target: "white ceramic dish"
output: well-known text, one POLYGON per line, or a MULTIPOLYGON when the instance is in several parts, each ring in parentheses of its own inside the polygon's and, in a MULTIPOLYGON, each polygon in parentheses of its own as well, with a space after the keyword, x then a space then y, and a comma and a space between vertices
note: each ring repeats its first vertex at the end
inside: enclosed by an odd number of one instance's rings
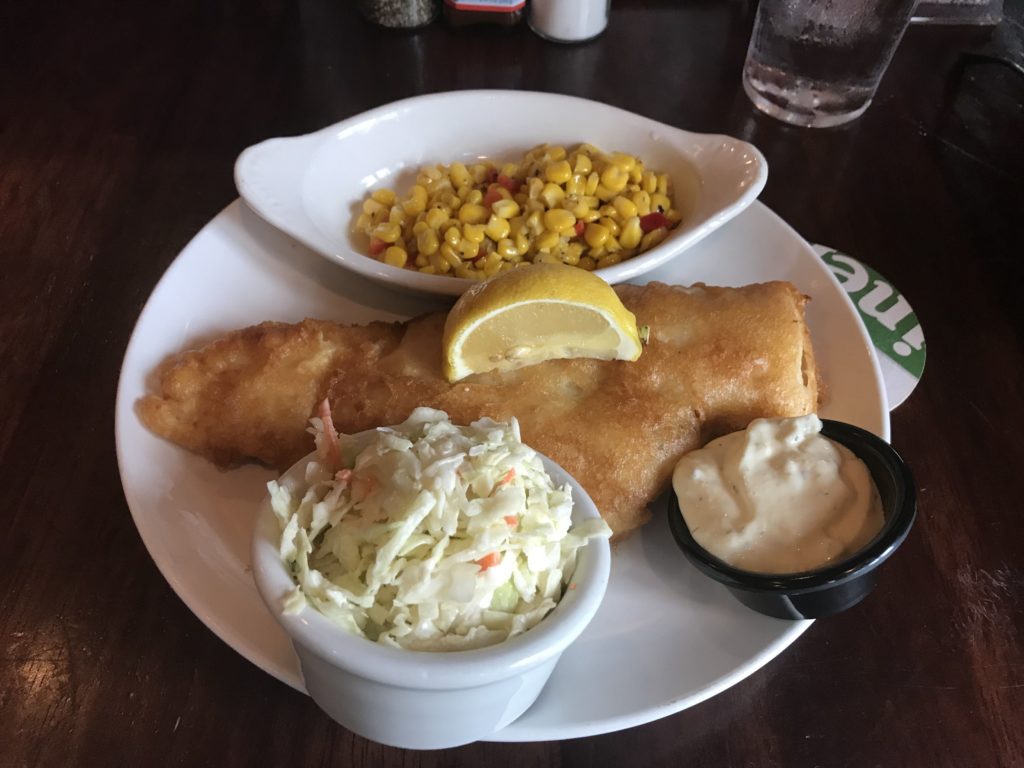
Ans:
MULTIPOLYGON (((126 499, 145 545, 172 588, 209 628, 248 660, 297 689, 303 689, 298 663, 288 638, 261 601, 249 571, 252 528, 270 471, 253 465, 227 472, 148 433, 134 413, 134 402, 145 393, 152 370, 169 354, 233 329, 268 319, 296 321, 308 315, 353 323, 407 316, 445 306, 440 300, 386 289, 336 267, 291 240, 236 201, 204 228, 171 265, 142 311, 123 362, 116 411, 117 453, 126 499)), ((598 614, 578 640, 563 655, 546 688, 528 712, 491 738, 513 742, 583 737, 638 725, 690 707, 742 680, 785 649, 809 626, 806 622, 791 623, 757 615, 685 563, 672 540, 662 514, 615 550, 607 593, 598 614)), ((856 424, 888 438, 888 409, 873 349, 846 294, 804 240, 763 205, 757 203, 680 259, 649 275, 653 279, 684 284, 702 281, 726 286, 773 279, 789 279, 813 299, 808 309, 809 325, 829 394, 821 415, 856 424)))
MULTIPOLYGON (((253 541, 253 575, 267 608, 291 637, 308 692, 324 711, 354 732, 387 745, 416 749, 447 748, 486 738, 515 720, 536 700, 563 653, 592 620, 605 593, 610 569, 610 545, 607 539, 592 539, 579 551, 572 585, 552 612, 531 630, 496 646, 452 653, 414 652, 383 646, 345 632, 308 607, 299 614, 285 614, 280 610, 285 597, 294 590, 294 582, 279 553, 281 530, 268 498, 261 504, 253 541)), ((583 488, 556 463, 541 455, 544 466, 556 486, 571 486, 574 523, 600 517, 597 509, 583 488)), ((293 490, 306 488, 305 471, 311 453, 282 476, 280 483, 293 490)), ((373 431, 354 436, 358 445, 365 445, 373 431)))
POLYGON ((516 161, 528 148, 544 142, 568 145, 586 141, 608 151, 626 151, 643 159, 648 167, 671 174, 675 187, 675 201, 684 219, 662 244, 635 258, 596 272, 611 284, 631 280, 671 260, 750 205, 763 188, 767 177, 767 162, 754 146, 727 136, 690 133, 602 103, 556 94, 515 91, 460 91, 421 96, 386 105, 307 135, 266 140, 243 151, 235 166, 236 185, 244 201, 264 219, 332 261, 363 276, 407 290, 458 296, 474 282, 392 267, 365 255, 368 242, 351 228, 368 189, 387 185, 401 192, 411 186, 414 173, 422 164, 486 158, 502 161, 516 161))

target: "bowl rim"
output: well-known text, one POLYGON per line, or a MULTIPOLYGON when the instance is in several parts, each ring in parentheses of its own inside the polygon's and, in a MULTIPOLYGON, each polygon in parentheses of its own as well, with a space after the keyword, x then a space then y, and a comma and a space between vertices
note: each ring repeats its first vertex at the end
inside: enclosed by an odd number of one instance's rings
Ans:
MULTIPOLYGON (((862 449, 866 448, 875 454, 892 476, 896 492, 895 513, 887 518, 881 530, 862 548, 845 559, 827 566, 807 571, 775 574, 744 570, 731 565, 713 555, 694 539, 680 511, 674 488, 669 488, 667 510, 669 526, 674 539, 689 561, 706 575, 730 588, 744 591, 793 595, 829 588, 866 574, 879 566, 895 552, 907 537, 916 517, 916 491, 912 472, 899 454, 888 442, 867 430, 849 423, 822 418, 822 436, 838 441, 863 460, 862 449)), ((875 474, 868 463, 874 481, 875 474)))
MULTIPOLYGON (((604 597, 610 572, 610 543, 608 538, 590 539, 578 550, 573 578, 575 588, 567 590, 551 612, 534 627, 510 639, 483 648, 452 651, 418 651, 386 646, 346 632, 310 606, 296 614, 284 614, 280 607, 283 596, 296 586, 278 553, 280 529, 267 494, 261 502, 252 539, 252 574, 259 593, 268 609, 290 638, 328 663, 360 677, 391 686, 422 689, 450 689, 479 686, 522 673, 558 656, 589 624, 604 597)), ((582 520, 601 517, 596 506, 581 485, 553 460, 537 452, 556 485, 568 484, 573 492, 573 519, 582 520)), ((314 451, 297 462, 278 478, 292 483, 315 455, 314 451)), ((368 430, 357 435, 373 434, 378 430, 368 430)))
MULTIPOLYGON (((335 264, 367 278, 402 290, 439 295, 459 295, 478 281, 444 275, 429 275, 391 266, 347 246, 322 242, 322 234, 303 211, 282 217, 277 206, 269 204, 252 169, 262 166, 261 159, 269 154, 293 151, 301 167, 325 142, 356 133, 359 126, 406 113, 424 104, 440 101, 466 101, 483 104, 482 100, 518 101, 583 106, 600 109, 608 120, 628 120, 637 136, 659 131, 668 142, 698 142, 702 149, 712 145, 728 146, 732 152, 741 150, 749 169, 731 201, 708 213, 691 229, 673 229, 663 242, 629 260, 593 271, 611 284, 629 281, 657 268, 674 259, 750 206, 763 190, 768 177, 768 162, 758 148, 749 142, 727 134, 694 132, 600 101, 567 94, 519 89, 469 89, 420 94, 377 106, 329 125, 301 135, 272 137, 248 146, 235 158, 234 173, 236 187, 244 202, 259 216, 335 264)), ((699 168, 698 153, 686 153, 677 145, 676 150, 694 168, 704 195, 710 176, 699 168)))

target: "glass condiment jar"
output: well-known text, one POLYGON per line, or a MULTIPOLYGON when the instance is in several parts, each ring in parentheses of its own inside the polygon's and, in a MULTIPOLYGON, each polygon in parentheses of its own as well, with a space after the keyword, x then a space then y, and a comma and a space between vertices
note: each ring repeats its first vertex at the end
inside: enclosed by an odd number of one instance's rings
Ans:
POLYGON ((500 26, 513 26, 519 23, 524 16, 525 0, 444 0, 444 14, 447 21, 454 26, 467 26, 477 24, 492 24, 500 26))
POLYGON ((436 18, 439 8, 439 0, 358 0, 358 6, 363 16, 370 22, 385 27, 399 29, 411 29, 424 26, 432 22, 436 18))

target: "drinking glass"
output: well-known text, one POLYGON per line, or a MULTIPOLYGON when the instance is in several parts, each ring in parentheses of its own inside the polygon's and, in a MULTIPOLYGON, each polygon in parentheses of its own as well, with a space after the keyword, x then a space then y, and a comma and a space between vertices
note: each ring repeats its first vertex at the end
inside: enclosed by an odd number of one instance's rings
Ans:
POLYGON ((866 110, 905 30, 915 6, 915 0, 760 0, 742 79, 744 88, 754 105, 767 114, 789 123, 809 127, 830 127, 853 120, 866 110))

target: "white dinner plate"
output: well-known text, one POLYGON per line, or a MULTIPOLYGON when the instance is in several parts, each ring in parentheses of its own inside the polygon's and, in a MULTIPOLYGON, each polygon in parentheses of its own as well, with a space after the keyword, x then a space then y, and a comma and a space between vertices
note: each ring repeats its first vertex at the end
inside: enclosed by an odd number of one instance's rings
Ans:
POLYGON ((412 187, 416 171, 421 165, 487 159, 497 164, 518 161, 526 150, 543 142, 571 146, 582 138, 604 150, 627 152, 641 158, 650 169, 671 175, 675 206, 684 218, 658 247, 596 272, 610 284, 631 280, 677 257, 751 204, 767 182, 767 163, 754 146, 730 136, 692 133, 606 104, 561 94, 499 90, 473 90, 427 94, 388 104, 303 136, 268 139, 243 151, 235 164, 235 180, 242 199, 266 220, 332 261, 369 279, 417 292, 458 295, 475 283, 468 279, 425 274, 395 267, 364 255, 370 241, 351 226, 369 190, 384 185, 402 194, 412 187))
MULTIPOLYGON (((249 571, 252 526, 271 471, 253 465, 226 472, 146 431, 136 416, 133 403, 146 392, 153 370, 166 356, 234 329, 265 320, 297 321, 307 316, 352 323, 405 317, 444 306, 439 299, 395 292, 337 267, 287 237, 236 201, 209 223, 181 253, 158 284, 140 316, 123 361, 116 410, 117 452, 125 495, 141 537, 162 574, 190 609, 217 635, 257 666, 301 691, 299 668, 287 637, 261 602, 249 571)), ((616 549, 607 595, 594 621, 564 656, 539 700, 522 718, 494 736, 494 740, 527 741, 582 737, 645 723, 693 705, 737 683, 781 652, 806 630, 810 622, 787 622, 755 614, 689 565, 673 543, 660 509, 654 520, 616 549)), ((693 248, 687 259, 674 261, 645 277, 672 283, 736 285, 773 279, 787 279, 812 298, 807 317, 828 393, 821 415, 859 425, 889 439, 887 404, 873 348, 845 292, 803 239, 759 202, 693 248)))

